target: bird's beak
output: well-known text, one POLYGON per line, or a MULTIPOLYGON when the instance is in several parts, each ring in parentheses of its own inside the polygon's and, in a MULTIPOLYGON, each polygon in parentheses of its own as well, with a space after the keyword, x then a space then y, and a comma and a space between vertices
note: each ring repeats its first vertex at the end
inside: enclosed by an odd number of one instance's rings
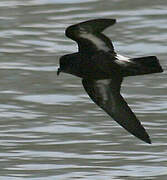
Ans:
POLYGON ((61 70, 62 69, 58 68, 57 75, 58 76, 60 74, 61 70))

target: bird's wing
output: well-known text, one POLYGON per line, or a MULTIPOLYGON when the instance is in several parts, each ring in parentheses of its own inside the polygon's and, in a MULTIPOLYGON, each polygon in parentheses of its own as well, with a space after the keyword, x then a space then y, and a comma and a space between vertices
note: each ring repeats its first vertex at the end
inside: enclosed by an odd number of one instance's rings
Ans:
POLYGON ((109 51, 114 51, 114 49, 112 43, 108 37, 107 37, 103 34, 101 32, 108 27, 116 23, 116 20, 114 19, 95 19, 93 20, 85 21, 68 27, 66 30, 66 36, 70 38, 78 43, 79 51, 88 53, 93 51, 102 50, 106 52, 109 51))
POLYGON ((109 80, 91 80, 83 79, 82 82, 85 89, 88 94, 93 101, 105 111, 118 123, 123 127, 129 132, 140 139, 146 142, 151 144, 151 140, 150 140, 149 136, 144 128, 131 110, 127 103, 126 102, 120 94, 120 87, 121 81, 117 81, 109 80))

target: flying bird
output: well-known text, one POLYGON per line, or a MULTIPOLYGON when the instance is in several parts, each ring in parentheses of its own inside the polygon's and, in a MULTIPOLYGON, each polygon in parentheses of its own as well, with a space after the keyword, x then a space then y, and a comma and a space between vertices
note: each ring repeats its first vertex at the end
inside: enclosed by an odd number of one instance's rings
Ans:
POLYGON ((117 54, 115 50, 111 40, 101 32, 106 28, 116 23, 116 19, 94 19, 73 25, 72 25, 67 28, 65 33, 67 37, 77 42, 78 46, 78 52, 70 54, 65 55, 60 58, 60 67, 58 68, 57 75, 61 72, 68 73, 80 77, 85 90, 93 101, 108 114, 119 124, 124 128, 130 133, 147 143, 151 144, 150 138, 148 134, 143 126, 132 111, 120 93, 121 85, 124 77, 164 72, 162 68, 157 57, 155 56, 151 56, 135 58, 124 57, 124 56, 117 54))

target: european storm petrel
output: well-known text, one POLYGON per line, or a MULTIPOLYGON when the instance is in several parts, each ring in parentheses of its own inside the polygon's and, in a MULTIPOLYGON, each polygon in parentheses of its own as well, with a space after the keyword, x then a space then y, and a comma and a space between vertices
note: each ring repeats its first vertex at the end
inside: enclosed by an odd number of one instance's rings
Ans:
POLYGON ((124 77, 131 76, 163 72, 158 59, 154 56, 143 57, 137 58, 130 58, 119 55, 115 52, 113 45, 109 38, 102 34, 102 31, 106 28, 116 23, 116 19, 95 19, 76 24, 68 27, 66 30, 66 36, 77 42, 78 46, 78 52, 70 54, 65 55, 60 58, 60 66, 57 73, 59 75, 60 72, 68 73, 82 78, 82 83, 86 91, 92 100, 107 113, 118 123, 123 127, 129 132, 140 139, 150 144, 152 143, 146 131, 128 105, 123 98, 120 93, 121 84, 124 77))

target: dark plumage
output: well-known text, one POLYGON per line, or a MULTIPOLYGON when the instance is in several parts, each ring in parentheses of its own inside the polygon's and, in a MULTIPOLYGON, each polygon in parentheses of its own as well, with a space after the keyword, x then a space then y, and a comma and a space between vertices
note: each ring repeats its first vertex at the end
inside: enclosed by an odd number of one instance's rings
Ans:
POLYGON ((88 94, 93 101, 106 112, 118 123, 133 135, 146 142, 151 143, 149 136, 142 125, 123 98, 120 93, 121 84, 124 77, 129 76, 141 75, 146 74, 163 72, 158 59, 154 56, 135 58, 129 58, 119 55, 115 52, 111 40, 102 33, 104 29, 116 23, 116 19, 96 19, 76 24, 71 26, 66 29, 66 36, 77 42, 78 46, 78 53, 69 54, 65 55, 60 58, 60 67, 58 70, 57 75, 61 72, 72 74, 81 78, 82 78, 82 82, 85 89, 88 94))

